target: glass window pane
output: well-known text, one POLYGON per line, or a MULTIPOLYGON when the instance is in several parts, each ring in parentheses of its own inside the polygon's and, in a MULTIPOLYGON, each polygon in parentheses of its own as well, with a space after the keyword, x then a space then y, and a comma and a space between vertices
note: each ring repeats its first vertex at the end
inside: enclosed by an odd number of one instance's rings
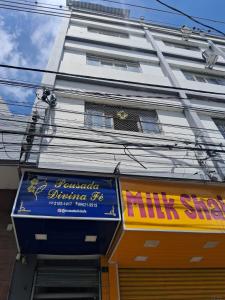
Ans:
POLYGON ((217 84, 218 86, 219 83, 216 78, 207 78, 208 83, 213 84, 217 84))
POLYGON ((97 33, 99 32, 99 30, 95 28, 92 28, 88 27, 88 31, 90 32, 97 33))
POLYGON ((126 70, 127 69, 127 65, 124 63, 125 64, 121 63, 114 63, 114 67, 117 69, 126 70))
POLYGON ((199 82, 207 82, 205 78, 197 75, 195 75, 196 80, 199 82))
POLYGON ((195 81, 195 79, 193 75, 194 74, 186 73, 188 72, 183 72, 184 75, 187 80, 195 81))
POLYGON ((225 139, 225 120, 221 119, 214 119, 214 121, 219 130, 225 139))
POLYGON ((136 72, 140 72, 140 67, 137 65, 128 64, 127 67, 128 71, 136 72))
POLYGON ((110 116, 106 116, 104 111, 92 109, 87 109, 86 112, 85 121, 85 125, 89 127, 107 128, 112 128, 112 117, 110 116))
POLYGON ((91 65, 98 66, 100 65, 100 62, 98 58, 91 57, 87 57, 87 63, 91 65))
POLYGON ((144 115, 140 115, 140 119, 141 123, 142 131, 147 133, 150 132, 159 133, 160 131, 159 125, 156 118, 154 118, 150 116, 144 115))
POLYGON ((113 63, 109 61, 105 60, 102 60, 101 63, 102 66, 113 66, 113 63))
POLYGON ((219 78, 217 78, 217 81, 219 85, 225 85, 225 79, 219 78))

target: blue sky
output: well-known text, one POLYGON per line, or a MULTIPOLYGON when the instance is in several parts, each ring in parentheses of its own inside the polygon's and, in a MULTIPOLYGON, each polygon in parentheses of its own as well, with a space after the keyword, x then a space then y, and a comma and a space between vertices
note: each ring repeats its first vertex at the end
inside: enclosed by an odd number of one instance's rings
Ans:
MULTIPOLYGON (((1 43, 0 60, 0 64, 6 64, 38 68, 45 68, 56 36, 59 30, 62 18, 46 16, 24 12, 13 11, 0 8, 0 39, 1 43)), ((121 2, 121 5, 109 3, 101 0, 89 0, 89 1, 118 7, 129 8, 131 11, 131 17, 139 18, 140 16, 144 16, 146 20, 150 20, 154 22, 159 22, 177 26, 186 25, 204 28, 192 22, 185 17, 138 8, 128 7, 124 4, 129 3, 165 10, 169 10, 158 3, 154 0, 116 0, 121 2)), ((191 15, 207 18, 215 19, 225 22, 224 14, 225 10, 225 0, 162 0, 165 2, 182 10, 191 15)), ((4 85, 0 85, 0 96, 7 102, 12 113, 27 114, 31 113, 31 107, 35 97, 35 90, 19 87, 12 87, 4 85), (28 106, 17 106, 13 103, 25 104, 28 106)), ((24 72, 0 68, 0 79, 5 78, 12 80, 17 80, 35 83, 40 83, 42 74, 31 72, 24 72)), ((65 0, 40 0, 37 2, 49 5, 65 5, 65 0)), ((214 23, 201 20, 219 29, 225 32, 225 24, 214 23)), ((0 0, 0 7, 4 2, 6 0, 0 0)), ((35 1, 25 0, 33 4, 35 1)))

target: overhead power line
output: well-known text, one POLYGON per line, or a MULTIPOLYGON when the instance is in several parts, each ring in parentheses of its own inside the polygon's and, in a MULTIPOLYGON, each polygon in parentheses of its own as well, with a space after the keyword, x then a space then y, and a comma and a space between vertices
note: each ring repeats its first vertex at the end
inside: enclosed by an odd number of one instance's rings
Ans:
MULTIPOLYGON (((56 134, 53 136, 52 134, 36 133, 29 134, 29 135, 34 137, 51 138, 65 140, 69 140, 87 142, 99 144, 115 145, 125 147, 123 146, 129 147, 129 151, 130 150, 134 149, 131 147, 137 147, 145 149, 160 148, 170 150, 174 149, 181 150, 186 150, 202 152, 203 151, 210 151, 214 153, 225 153, 225 150, 212 148, 203 149, 200 147, 180 146, 176 144, 157 144, 153 145, 152 143, 146 144, 148 143, 137 143, 125 141, 116 142, 102 139, 101 138, 97 139, 78 137, 79 136, 74 137, 62 135, 58 135, 56 134)), ((15 131, 11 130, 0 130, 0 134, 1 133, 16 135, 23 135, 24 131, 19 130, 15 131)))
MULTIPOLYGON (((56 125, 49 123, 42 122, 44 123, 37 123, 37 125, 41 125, 48 126, 51 128, 59 129, 61 133, 68 134, 72 134, 74 130, 75 135, 82 133, 82 135, 90 135, 90 133, 93 133, 108 137, 118 137, 122 139, 133 138, 137 140, 141 139, 146 141, 150 140, 151 141, 172 141, 175 143, 180 143, 188 145, 192 144, 197 145, 218 147, 222 148, 225 147, 224 138, 218 138, 218 130, 214 137, 210 131, 211 138, 217 142, 211 142, 213 141, 205 142, 198 142, 194 140, 194 134, 192 139, 190 139, 191 135, 182 131, 180 132, 176 131, 176 135, 174 135, 174 131, 170 131, 166 128, 166 136, 160 134, 156 135, 150 133, 149 136, 143 136, 141 135, 137 136, 137 134, 129 132, 130 133, 116 131, 112 132, 105 129, 88 128, 85 126, 79 126, 80 122, 79 121, 78 126, 56 125), (187 137, 187 139, 184 138, 187 137)), ((8 127, 10 122, 16 123, 16 129, 21 128, 24 130, 24 126, 31 123, 31 121, 21 120, 13 120, 5 118, 1 118, 2 122, 1 123, 2 126, 8 127)), ((176 127, 181 130, 182 128, 190 130, 190 128, 183 126, 162 123, 160 125, 167 127, 176 127)), ((57 118, 53 120, 55 120, 62 122, 66 120, 57 118)), ((204 133, 198 135, 198 138, 205 137, 204 133)), ((207 129, 203 130, 207 132, 207 129)))
MULTIPOLYGON (((37 68, 23 67, 12 65, 4 64, 0 64, 0 67, 4 68, 15 69, 23 71, 28 71, 35 72, 52 74, 64 76, 71 77, 78 79, 88 79, 93 80, 113 82, 117 83, 119 82, 132 85, 137 85, 137 84, 130 81, 120 80, 119 81, 115 79, 106 78, 91 76, 84 75, 80 75, 64 72, 55 71, 37 68)), ((176 90, 180 91, 180 90, 184 91, 197 92, 204 94, 220 95, 224 96, 224 92, 217 92, 201 90, 198 89, 198 90, 187 88, 175 87, 171 86, 161 85, 147 83, 142 83, 139 85, 143 86, 159 88, 165 89, 176 90)))
MULTIPOLYGON (((60 129, 60 133, 68 134, 72 134, 74 132, 72 131, 78 132, 82 132, 82 135, 85 134, 89 135, 91 131, 91 133, 99 134, 104 137, 112 137, 112 132, 110 131, 92 128, 88 128, 83 126, 79 126, 75 127, 76 126, 61 125, 59 124, 55 125, 50 123, 42 122, 37 122, 36 125, 39 125, 48 126, 52 128, 60 129), (62 131, 62 129, 67 129, 67 131, 62 131)), ((131 132, 127 133, 121 132, 113 132, 113 136, 119 136, 119 137, 124 139, 129 138, 141 139, 147 141, 149 140, 154 141, 160 141, 168 142, 181 143, 187 145, 196 144, 196 141, 189 139, 183 139, 177 138, 178 133, 176 134, 176 138, 169 137, 157 135, 152 134, 146 137, 147 136, 142 136, 138 137, 137 135, 131 133, 131 132)), ((17 129, 20 127, 19 124, 31 124, 32 122, 31 121, 8 119, 10 118, 0 118, 0 120, 6 121, 8 121, 1 125, 9 126, 10 122, 15 123, 19 123, 17 124, 16 125, 17 129)), ((198 142, 197 144, 203 146, 219 147, 221 148, 225 147, 225 143, 216 143, 208 142, 210 143, 202 142, 198 142)), ((170 132, 173 133, 174 135, 174 132, 170 132)), ((151 123, 153 122, 148 122, 151 123)))
MULTIPOLYGON (((141 8, 141 9, 154 11, 166 13, 176 15, 183 16, 183 13, 181 12, 173 12, 166 10, 159 9, 141 5, 133 4, 126 2, 123 1, 122 3, 118 1, 110 0, 102 0, 100 1, 106 2, 118 4, 125 6, 127 6, 137 8, 141 8)), ((206 18, 198 16, 191 16, 193 15, 189 16, 196 19, 199 19, 212 22, 218 23, 225 24, 225 22, 220 20, 210 19, 212 18, 206 18)))
MULTIPOLYGON (((88 101, 87 97, 98 97, 98 98, 114 100, 115 108, 118 101, 118 106, 121 106, 121 100, 127 100, 128 96, 132 99, 130 100, 129 98, 129 104, 135 103, 136 99, 135 100, 131 97, 139 97, 137 102, 142 105, 147 104, 149 105, 148 99, 172 99, 176 100, 184 98, 174 97, 154 96, 148 95, 150 96, 136 95, 125 95, 100 92, 96 91, 68 90, 54 89, 53 92, 66 92, 71 95, 76 95, 85 96, 87 101, 88 101), (140 98, 144 98, 146 101, 144 102, 139 100, 140 98)), ((162 125, 168 126, 170 127, 192 129, 208 131, 211 133, 213 132, 217 133, 219 131, 214 129, 209 129, 191 126, 183 126, 174 124, 164 123, 159 123, 162 125)), ((203 112, 223 113, 221 110, 209 109, 199 107, 192 107, 190 108, 196 111, 203 112)), ((15 101, 11 101, 7 103, 19 107, 28 107, 32 108, 34 106, 28 104, 25 102, 16 103, 15 101)), ((56 111, 75 114, 87 114, 84 112, 77 112, 66 109, 60 109, 56 107, 54 110, 56 111)), ((166 105, 168 109, 168 107, 180 109, 182 108, 182 106, 174 104, 167 103, 166 105)), ((36 102, 35 109, 45 109, 44 105, 39 105, 38 106, 36 102)), ((159 106, 165 106, 165 103, 160 103, 156 102, 154 103, 150 103, 155 105, 159 106)), ((59 118, 55 118, 55 120, 63 120, 59 118)), ((190 100, 195 100, 195 98, 191 98, 190 100)), ((103 105, 107 105, 100 102, 102 106, 103 105)), ((0 83, 1 85, 1 80, 0 83)))
POLYGON ((164 2, 160 0, 155 0, 155 1, 168 8, 181 14, 185 16, 194 22, 200 25, 215 31, 216 32, 222 34, 224 37, 225 35, 225 33, 212 26, 208 25, 197 20, 195 19, 197 18, 193 17, 190 15, 172 6, 167 4, 164 2))
MULTIPOLYGON (((42 2, 38 1, 30 1, 22 0, 18 1, 4 0, 0 0, 0 4, 1 2, 5 3, 4 2, 15 4, 26 4, 30 6, 40 7, 47 8, 55 10, 64 11, 69 11, 67 6, 56 4, 49 4, 42 2)), ((152 7, 134 4, 128 2, 124 2, 122 3, 118 1, 110 0, 100 0, 104 2, 113 3, 125 6, 143 9, 143 10, 147 10, 165 13, 175 15, 183 16, 183 14, 182 13, 166 10, 164 10, 152 7)), ((193 18, 208 21, 216 23, 225 24, 225 21, 197 16, 190 15, 193 18)))
MULTIPOLYGON (((63 6, 58 5, 54 5, 56 9, 52 7, 53 5, 50 6, 49 6, 44 3, 38 3, 27 1, 18 1, 14 2, 7 0, 0 0, 0 8, 12 10, 17 11, 22 11, 30 13, 45 15, 47 15, 57 17, 70 18, 70 13, 67 9, 63 9, 63 6), (62 14, 60 10, 64 12, 62 14), (67 10, 69 14, 66 14, 67 10), (27 4, 30 3, 30 5, 27 4), (44 4, 46 5, 41 5, 44 4)), ((173 13, 171 12, 162 10, 150 7, 130 4, 131 3, 124 3, 124 5, 155 11, 166 13, 173 13)), ((168 26, 169 25, 177 28, 178 25, 164 22, 149 20, 147 19, 145 20, 151 22, 149 23, 154 23, 155 25, 160 24, 164 24, 168 26)), ((204 18, 196 16, 195 17, 191 16, 193 18, 195 18, 213 22, 220 23, 225 23, 219 20, 216 20, 204 18)), ((121 3, 117 1, 107 0, 100 0, 102 1, 114 3, 121 4, 121 3)), ((219 31, 212 26, 207 26, 211 28, 215 31, 219 31)), ((134 17, 129 20, 138 20, 140 19, 134 17)), ((182 15, 181 13, 177 13, 177 15, 182 15)))
POLYGON ((49 9, 49 12, 54 11, 70 12, 68 6, 65 10, 62 5, 55 5, 47 4, 39 2, 33 2, 21 0, 19 1, 1 0, 0 1, 0 5, 1 3, 5 4, 4 3, 18 4, 22 6, 22 7, 26 6, 24 7, 33 8, 31 7, 49 9))

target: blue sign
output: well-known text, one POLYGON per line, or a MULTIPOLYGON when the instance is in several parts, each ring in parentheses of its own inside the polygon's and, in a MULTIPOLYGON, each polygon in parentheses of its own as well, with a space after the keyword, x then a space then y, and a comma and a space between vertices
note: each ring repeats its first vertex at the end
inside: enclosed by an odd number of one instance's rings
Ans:
POLYGON ((51 174, 35 173, 25 173, 23 179, 15 206, 13 216, 32 216, 65 218, 92 219, 102 219, 119 220, 119 210, 115 179, 111 178, 77 176, 68 176, 51 174))

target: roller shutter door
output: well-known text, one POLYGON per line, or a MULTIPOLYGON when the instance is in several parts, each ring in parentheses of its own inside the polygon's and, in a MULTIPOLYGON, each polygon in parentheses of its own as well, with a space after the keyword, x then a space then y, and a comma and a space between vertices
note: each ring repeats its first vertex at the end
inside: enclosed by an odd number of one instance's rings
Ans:
POLYGON ((225 300, 225 269, 146 269, 119 269, 120 293, 120 300, 225 300))
POLYGON ((99 270, 98 261, 90 260, 81 261, 59 260, 41 260, 38 264, 34 282, 33 295, 32 299, 40 299, 45 300, 50 299, 54 300, 59 299, 70 299, 83 300, 81 299, 90 300, 99 300, 99 270))

